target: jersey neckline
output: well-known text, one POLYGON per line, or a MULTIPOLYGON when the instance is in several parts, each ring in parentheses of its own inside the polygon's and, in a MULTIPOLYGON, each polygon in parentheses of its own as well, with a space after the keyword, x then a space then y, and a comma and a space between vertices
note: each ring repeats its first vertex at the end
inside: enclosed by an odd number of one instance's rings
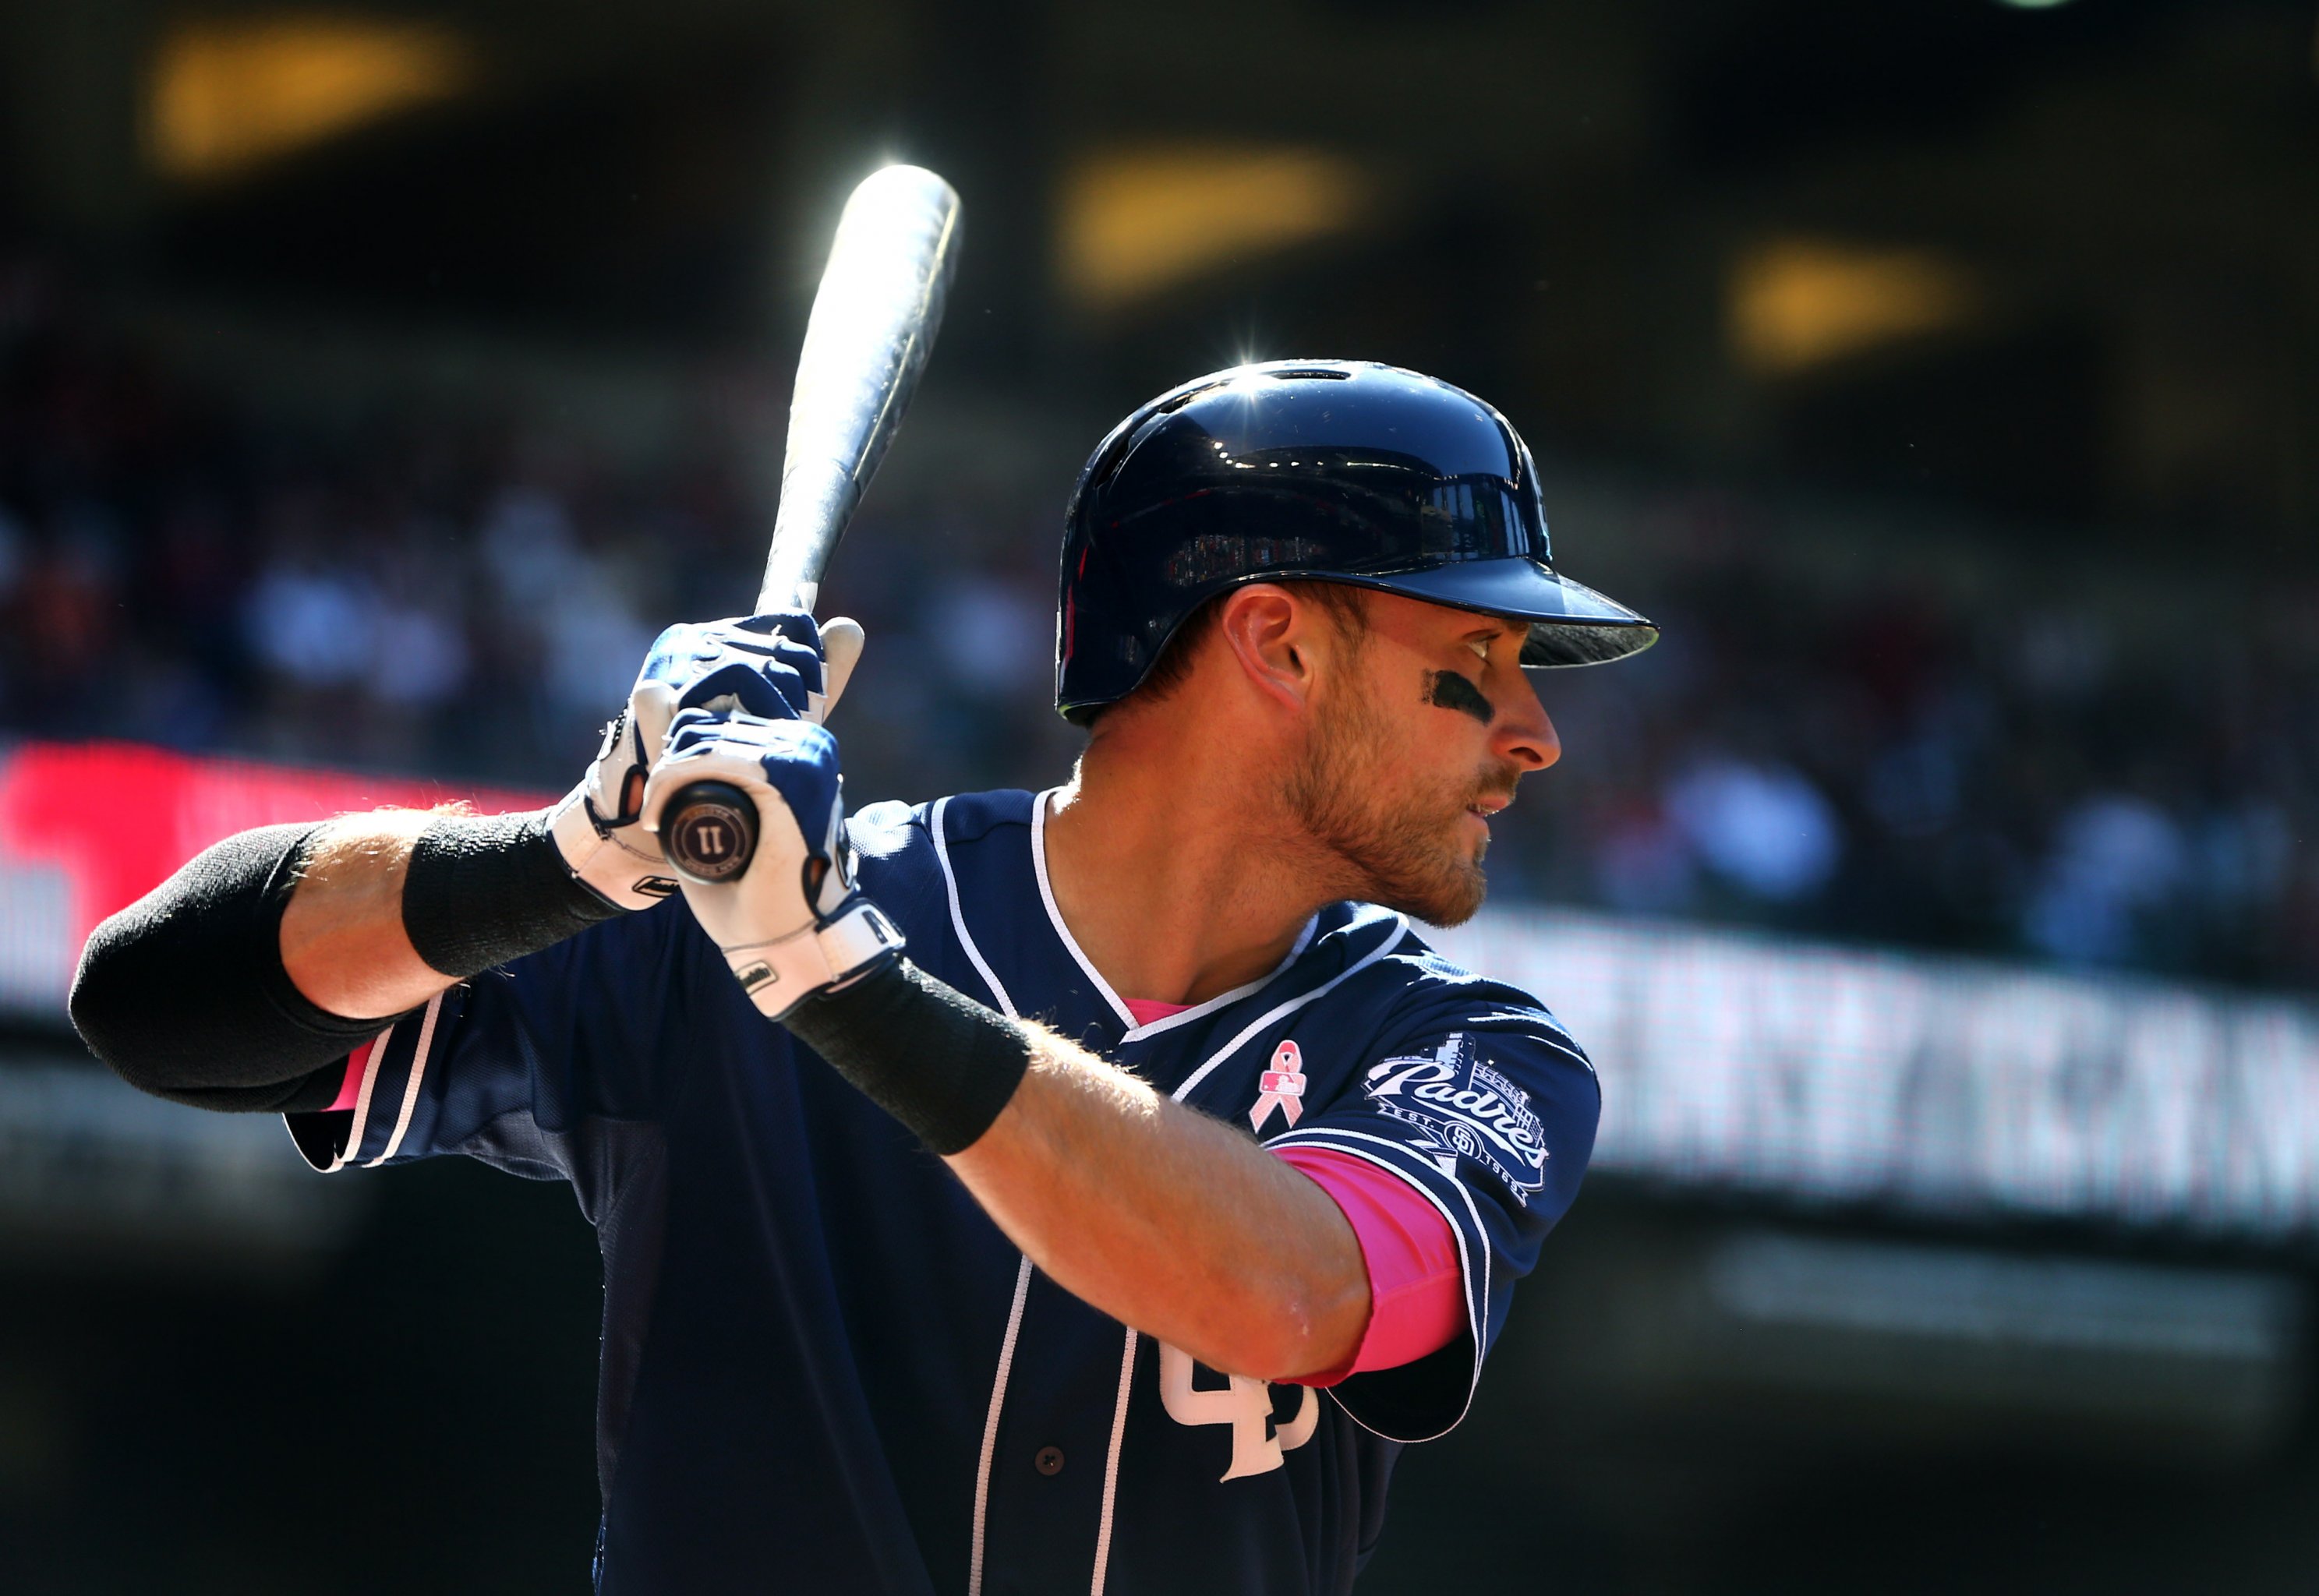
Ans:
POLYGON ((1146 1024, 1140 1023, 1123 999, 1097 969, 1072 934, 1055 899, 1047 866, 1044 830, 1051 801, 1061 789, 1060 786, 1039 791, 1032 797, 1031 850, 1034 872, 1042 905, 1055 935, 1124 1027, 1121 1043, 1138 1041, 1206 1017, 1259 991, 1295 965, 1313 942, 1320 919, 1318 913, 1308 917, 1285 958, 1271 969, 1250 982, 1146 1024))

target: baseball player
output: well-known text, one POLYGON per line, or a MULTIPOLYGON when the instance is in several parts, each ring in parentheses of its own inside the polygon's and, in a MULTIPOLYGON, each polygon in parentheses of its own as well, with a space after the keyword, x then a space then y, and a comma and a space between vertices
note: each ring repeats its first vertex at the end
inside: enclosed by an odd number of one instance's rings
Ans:
POLYGON ((1581 1182, 1600 1103, 1584 1055, 1535 997, 1452 967, 1412 926, 1473 913, 1491 819, 1559 746, 1523 669, 1608 661, 1648 645, 1650 623, 1552 570, 1532 460, 1508 422, 1473 395, 1417 374, 1370 364, 1301 361, 1239 368, 1185 384, 1135 411, 1100 445, 1077 485, 1061 554, 1058 704, 1091 738, 1065 786, 841 810, 837 744, 823 725, 861 649, 860 628, 787 613, 668 632, 574 792, 531 816, 385 813, 250 832, 217 845, 92 936, 72 998, 82 1034, 134 1085, 206 1107, 281 1112, 306 1158, 332 1172, 455 1152, 575 1187, 606 1259, 596 1584, 604 1592, 1345 1591, 1376 1544, 1396 1453, 1458 1422, 1520 1278, 1581 1182), (759 851, 744 876, 713 887, 672 877, 654 834, 668 794, 706 776, 740 786, 757 806, 759 851))

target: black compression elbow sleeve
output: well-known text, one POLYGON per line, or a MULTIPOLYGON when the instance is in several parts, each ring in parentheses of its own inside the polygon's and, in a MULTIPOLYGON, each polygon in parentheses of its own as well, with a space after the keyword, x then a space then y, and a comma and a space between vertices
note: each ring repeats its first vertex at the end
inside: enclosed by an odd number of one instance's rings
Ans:
POLYGON ((782 1022, 839 1073, 942 1156, 962 1151, 984 1133, 1011 1100, 1031 1062, 1031 1040, 1018 1024, 917 969, 906 958, 897 958, 884 967, 844 987, 817 993, 802 1000, 782 1022))
POLYGON ((94 1052, 134 1087, 175 1101, 213 1109, 279 1113, 329 1106, 342 1072, 334 1065, 390 1022, 346 1019, 320 1009, 297 990, 282 964, 279 938, 282 915, 317 825, 294 823, 245 832, 204 850, 160 887, 99 924, 83 951, 68 1003, 73 1023, 94 1052))

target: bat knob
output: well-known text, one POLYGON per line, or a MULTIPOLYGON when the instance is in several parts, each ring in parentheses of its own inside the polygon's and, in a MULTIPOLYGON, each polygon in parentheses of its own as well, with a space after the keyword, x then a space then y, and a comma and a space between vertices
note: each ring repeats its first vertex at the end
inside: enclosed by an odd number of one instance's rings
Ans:
POLYGON ((746 870, 757 843, 757 809, 751 796, 732 783, 703 780, 689 784, 671 797, 660 826, 661 844, 670 863, 681 874, 699 884, 714 885, 736 879, 746 870))

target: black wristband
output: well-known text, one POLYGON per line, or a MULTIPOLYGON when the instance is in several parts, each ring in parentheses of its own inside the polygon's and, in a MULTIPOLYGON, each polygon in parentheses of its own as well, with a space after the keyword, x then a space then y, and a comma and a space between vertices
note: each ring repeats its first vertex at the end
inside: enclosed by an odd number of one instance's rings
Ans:
POLYGON ((1031 1040, 1016 1023, 898 957, 882 968, 842 987, 817 992, 801 1001, 783 1021, 794 1034, 939 1155, 962 1151, 979 1140, 1011 1100, 1031 1061, 1031 1040))
POLYGON ((154 891, 99 924, 84 951, 68 1001, 72 1020, 91 1050, 135 1087, 175 1101, 218 1110, 276 1112, 329 1105, 343 1075, 337 1062, 393 1023, 386 1019, 347 1019, 320 1009, 297 990, 282 964, 279 933, 283 915, 317 825, 280 825, 241 833, 203 851, 154 891))
POLYGON ((552 945, 622 912, 571 874, 547 830, 546 812, 485 816, 445 816, 430 823, 414 842, 402 894, 402 924, 414 949, 432 969, 460 980, 552 945))

